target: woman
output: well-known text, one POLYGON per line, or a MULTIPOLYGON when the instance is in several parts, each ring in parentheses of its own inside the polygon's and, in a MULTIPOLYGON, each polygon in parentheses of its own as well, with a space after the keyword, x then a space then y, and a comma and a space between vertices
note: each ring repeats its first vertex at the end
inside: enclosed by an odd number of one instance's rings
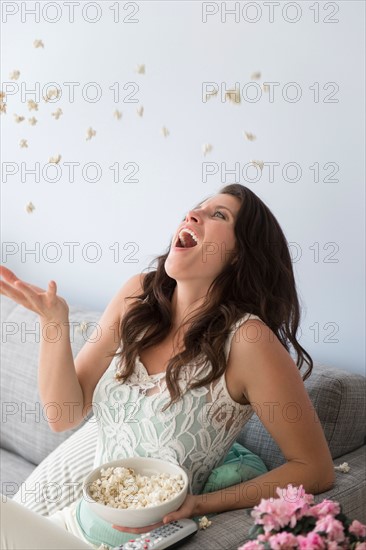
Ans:
MULTIPOLYGON (((303 384, 312 371, 312 359, 296 340, 300 312, 291 260, 286 239, 277 221, 266 205, 250 189, 238 184, 227 186, 192 209, 182 221, 166 253, 158 257, 156 271, 132 277, 113 298, 99 321, 99 338, 93 344, 95 333, 73 361, 68 332, 68 305, 56 292, 56 284, 51 280, 47 291, 20 281, 11 271, 1 266, 1 293, 39 314, 42 330, 47 324, 48 337, 41 340, 39 372, 39 391, 43 402, 56 401, 64 408, 60 420, 49 425, 54 431, 63 431, 78 425, 93 406, 98 408, 99 435, 95 466, 114 459, 135 455, 155 456, 180 463, 189 472, 190 492, 180 509, 163 517, 163 522, 255 506, 263 498, 276 497, 276 488, 302 484, 306 492, 319 493, 330 489, 334 482, 333 462, 321 426, 303 384), (281 450, 288 462, 250 481, 204 495, 200 493, 211 471, 219 464, 254 410, 281 450), (134 404, 133 421, 124 416, 128 402, 134 404), (299 370, 305 361, 308 367, 302 379, 299 370), (289 352, 290 345, 297 354, 296 365, 289 352), (69 402, 76 404, 70 416, 69 402), (155 415, 149 425, 148 413, 155 415), (62 336, 54 339, 60 328, 62 336)), ((112 542, 111 532, 120 536, 119 543, 129 540, 131 533, 147 532, 161 523, 139 529, 108 527, 108 531, 87 511, 82 500, 48 518, 41 517, 10 501, 2 505, 5 529, 2 548, 87 548, 98 541, 112 542), (47 545, 31 544, 36 538, 34 524, 47 533, 47 545), (28 526, 27 537, 19 540, 18 523, 28 526)))

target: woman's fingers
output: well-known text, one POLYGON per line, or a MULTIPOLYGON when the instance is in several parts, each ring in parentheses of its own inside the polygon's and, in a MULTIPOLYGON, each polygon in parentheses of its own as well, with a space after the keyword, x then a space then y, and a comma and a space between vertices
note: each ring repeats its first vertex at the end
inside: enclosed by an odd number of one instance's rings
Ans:
MULTIPOLYGON (((14 286, 28 296, 34 297, 34 298, 38 296, 38 292, 34 286, 23 281, 19 280, 15 281, 14 286)), ((40 292, 44 293, 48 291, 46 291, 42 289, 38 289, 40 290, 40 292)))
POLYGON ((39 295, 39 294, 34 291, 30 286, 22 281, 19 280, 14 283, 15 287, 21 291, 27 300, 28 304, 33 305, 32 310, 38 312, 36 313, 40 313, 41 298, 40 300, 39 295))
POLYGON ((56 284, 53 280, 49 282, 47 290, 25 282, 16 277, 12 271, 0 265, 0 274, 3 278, 0 282, 0 292, 30 310, 41 315, 45 313, 49 308, 50 304, 56 295, 56 284))
MULTIPOLYGON (((3 279, 9 284, 14 286, 17 282, 21 282, 21 281, 12 271, 7 268, 3 266, 0 266, 0 274, 3 279)), ((43 291, 42 289, 38 289, 38 290, 43 291)))
MULTIPOLYGON (((19 280, 14 283, 16 287, 24 294, 30 304, 34 307, 36 312, 41 315, 44 313, 45 308, 49 307, 49 303, 45 302, 45 299, 39 292, 35 291, 33 285, 30 285, 19 280)), ((41 289, 42 295, 48 292, 41 289)))
POLYGON ((3 281, 7 281, 5 282, 9 285, 13 284, 16 279, 15 275, 9 270, 3 266, 0 266, 0 274, 2 278, 3 281))
POLYGON ((16 303, 34 311, 34 309, 30 307, 30 303, 26 296, 25 295, 21 290, 22 289, 16 290, 15 290, 14 286, 9 285, 3 281, 0 281, 0 294, 4 294, 5 295, 16 302, 16 303))
POLYGON ((2 278, 6 279, 8 283, 13 283, 18 279, 13 272, 4 266, 0 266, 0 274, 2 278))
POLYGON ((28 288, 34 292, 45 293, 48 291, 35 285, 29 284, 31 283, 26 283, 26 282, 19 279, 17 279, 14 283, 14 285, 18 288, 28 288), (22 287, 21 284, 26 286, 24 286, 22 287))
MULTIPOLYGON (((21 280, 10 270, 4 266, 0 266, 0 274, 6 282, 10 285, 14 285, 15 288, 26 288, 21 286, 21 283, 28 286, 31 289, 36 292, 45 293, 47 292, 47 290, 21 280)), ((49 283, 48 291, 52 293, 56 293, 56 283, 52 280, 51 283, 55 283, 53 285, 49 283)))
POLYGON ((69 308, 66 301, 61 297, 57 295, 57 284, 54 280, 49 281, 48 286, 46 290, 21 280, 10 270, 0 265, 0 274, 3 280, 0 281, 0 292, 6 295, 21 305, 40 315, 43 319, 67 319, 69 314, 69 308))
POLYGON ((39 287, 38 286, 27 283, 26 283, 32 290, 43 293, 51 292, 52 293, 56 293, 55 290, 55 284, 53 287, 51 284, 51 280, 48 284, 48 289, 46 290, 39 287))
POLYGON ((125 527, 114 525, 112 525, 113 528, 122 532, 130 532, 136 534, 142 534, 150 531, 156 528, 164 525, 164 523, 163 522, 159 522, 142 528, 135 528, 125 527))

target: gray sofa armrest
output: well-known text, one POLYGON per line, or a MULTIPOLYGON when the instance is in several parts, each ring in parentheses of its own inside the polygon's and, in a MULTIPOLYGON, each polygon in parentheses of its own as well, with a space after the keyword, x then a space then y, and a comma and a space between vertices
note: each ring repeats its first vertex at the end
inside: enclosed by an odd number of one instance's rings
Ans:
POLYGON ((343 473, 336 470, 336 480, 333 488, 325 492, 315 496, 316 503, 325 499, 329 499, 339 502, 342 506, 342 511, 351 519, 356 519, 366 524, 366 478, 365 474, 366 470, 366 444, 358 449, 342 456, 334 460, 334 464, 337 465, 347 462, 350 468, 349 472, 343 473))

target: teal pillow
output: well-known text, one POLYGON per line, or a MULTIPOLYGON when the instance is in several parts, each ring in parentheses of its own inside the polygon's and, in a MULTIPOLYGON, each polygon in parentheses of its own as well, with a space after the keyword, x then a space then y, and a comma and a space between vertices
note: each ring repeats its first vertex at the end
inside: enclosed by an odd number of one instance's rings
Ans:
MULTIPOLYGON (((214 469, 211 473, 205 484, 203 489, 200 494, 208 493, 224 489, 231 486, 247 481, 268 472, 268 470, 261 458, 253 453, 237 442, 235 442, 226 456, 222 465, 214 469)), ((217 515, 215 512, 211 514, 206 514, 206 518, 211 518, 217 515)), ((191 518, 198 523, 201 516, 191 518)))
POLYGON ((249 480, 267 472, 268 470, 261 458, 250 451, 238 443, 234 442, 222 465, 214 469, 211 473, 201 493, 200 494, 212 492, 223 489, 236 484, 249 480))

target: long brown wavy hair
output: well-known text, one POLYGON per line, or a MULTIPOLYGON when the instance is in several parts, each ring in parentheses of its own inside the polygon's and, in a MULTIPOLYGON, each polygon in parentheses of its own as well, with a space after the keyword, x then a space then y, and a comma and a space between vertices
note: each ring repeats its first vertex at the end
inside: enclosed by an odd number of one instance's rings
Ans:
MULTIPOLYGON (((309 366, 302 378, 306 380, 310 376, 313 366, 312 358, 297 341, 296 336, 300 320, 300 310, 292 264, 287 241, 277 220, 270 210, 254 192, 241 184, 229 184, 217 192, 228 194, 240 199, 241 204, 234 227, 237 247, 237 255, 234 263, 228 263, 210 285, 203 304, 195 315, 189 319, 190 325, 184 336, 184 351, 175 355, 170 359, 166 371, 166 382, 171 399, 163 410, 179 400, 181 396, 178 380, 181 368, 191 363, 202 365, 208 361, 211 366, 206 376, 195 382, 191 381, 188 389, 204 386, 222 375, 226 368, 225 343, 235 322, 248 313, 256 315, 271 329, 288 352, 291 345, 297 354, 296 364, 300 370, 304 361, 309 366)), ((157 268, 144 276, 141 294, 128 298, 135 300, 124 316, 120 324, 121 351, 110 355, 119 358, 115 378, 123 383, 134 370, 136 361, 141 351, 164 340, 172 329, 172 309, 171 302, 176 280, 168 276, 164 266, 171 247, 171 243, 165 253, 156 257, 150 265, 157 261, 157 268), (141 332, 152 328, 151 334, 139 339, 141 332)))

